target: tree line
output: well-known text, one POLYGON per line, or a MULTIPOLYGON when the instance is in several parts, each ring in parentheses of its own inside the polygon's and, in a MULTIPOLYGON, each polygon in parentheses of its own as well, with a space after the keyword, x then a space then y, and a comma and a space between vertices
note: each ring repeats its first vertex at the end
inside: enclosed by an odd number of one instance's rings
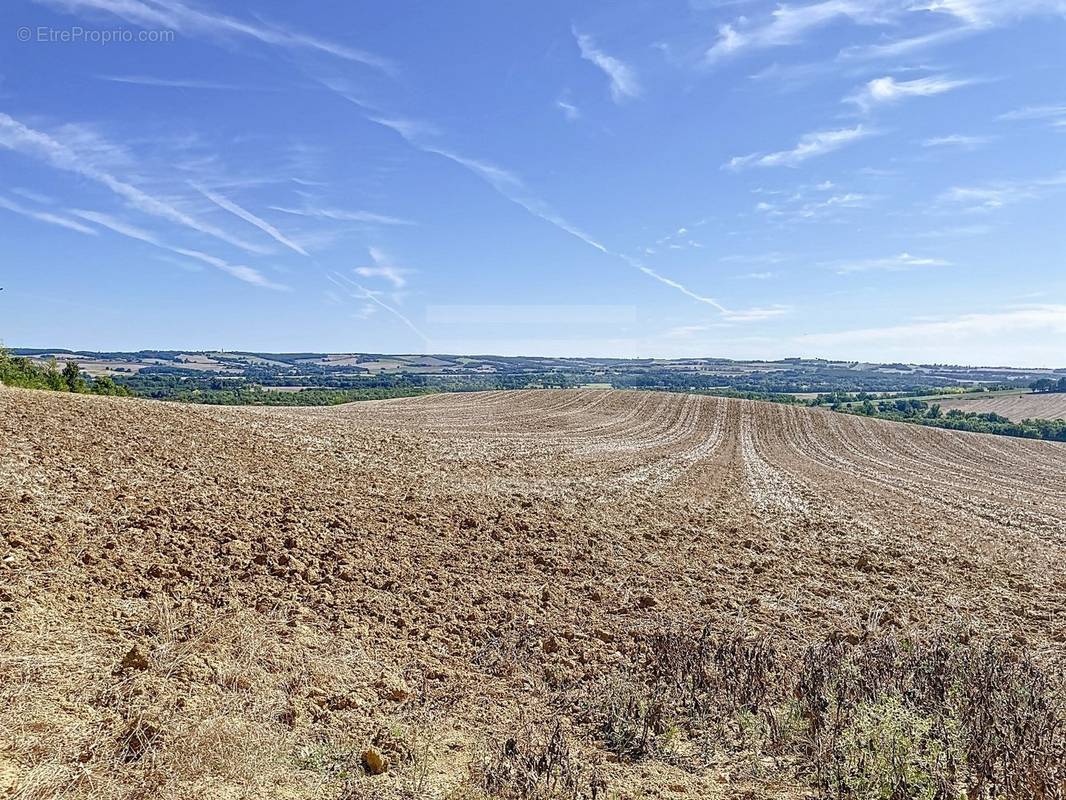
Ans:
POLYGON ((865 416, 963 431, 994 434, 1025 438, 1066 442, 1066 420, 1026 419, 1016 422, 996 413, 965 412, 955 409, 944 412, 939 404, 931 403, 916 399, 900 399, 892 401, 886 400, 875 403, 869 399, 856 406, 834 405, 833 410, 865 416))
POLYGON ((0 383, 7 386, 77 393, 117 396, 128 396, 132 394, 128 388, 115 382, 110 376, 104 375, 86 379, 76 361, 67 361, 61 370, 54 358, 42 365, 35 362, 27 357, 12 356, 6 348, 0 347, 0 383))
POLYGON ((1066 377, 1055 380, 1046 378, 1037 380, 1029 384, 1029 388, 1036 393, 1066 393, 1066 377))

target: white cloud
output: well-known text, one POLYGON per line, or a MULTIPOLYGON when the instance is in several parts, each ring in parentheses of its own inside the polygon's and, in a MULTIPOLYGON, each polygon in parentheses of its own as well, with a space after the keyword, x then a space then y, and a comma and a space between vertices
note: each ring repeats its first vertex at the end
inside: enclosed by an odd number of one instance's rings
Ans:
POLYGON ((705 52, 706 63, 714 64, 746 50, 764 49, 800 43, 806 33, 844 18, 862 24, 887 21, 891 4, 881 0, 825 0, 816 3, 804 5, 779 5, 771 14, 769 19, 755 24, 743 17, 731 24, 719 26, 717 41, 705 52))
MULTIPOLYGON (((427 136, 434 136, 439 133, 435 126, 422 121, 392 116, 393 117, 379 116, 367 116, 370 121, 394 131, 411 144, 416 138, 427 136)), ((347 95, 343 95, 350 101, 362 107, 362 104, 347 95)))
POLYGON ((70 213, 83 219, 109 229, 122 235, 161 247, 165 247, 156 236, 145 230, 113 216, 100 212, 78 209, 71 209, 70 213))
POLYGON ((901 14, 927 14, 931 12, 949 17, 953 26, 907 38, 872 44, 858 45, 846 48, 837 56, 841 60, 873 60, 894 59, 970 36, 993 27, 1031 16, 1066 14, 1066 0, 932 0, 923 4, 898 0, 890 3, 881 3, 889 17, 897 17, 901 14))
POLYGON ((286 247, 304 256, 308 256, 307 251, 287 237, 274 226, 225 197, 204 187, 192 184, 199 192, 216 205, 259 229, 286 247))
MULTIPOLYGON (((430 340, 412 320, 397 309, 380 299, 380 293, 368 289, 356 282, 339 273, 332 273, 326 277, 348 295, 353 298, 371 303, 393 315, 415 333, 427 346, 430 340)), ((361 318, 366 318, 366 302, 362 307, 361 318)))
POLYGON ((912 0, 824 0, 800 5, 781 3, 767 16, 752 17, 744 16, 718 27, 718 38, 705 54, 705 62, 714 64, 746 52, 802 43, 811 32, 843 20, 862 26, 898 26, 904 19, 918 15, 940 14, 948 18, 953 26, 904 39, 850 47, 840 53, 841 60, 869 60, 897 58, 921 49, 934 47, 994 26, 1031 16, 1066 14, 1066 0, 931 0, 923 3, 912 0))
POLYGON ((868 208, 877 198, 871 195, 854 192, 845 192, 818 199, 811 200, 802 190, 774 203, 764 201, 757 203, 756 210, 770 217, 798 222, 808 220, 823 219, 834 214, 839 209, 849 209, 868 208))
POLYGON ((833 265, 838 274, 846 274, 871 271, 907 271, 917 269, 951 266, 951 262, 940 258, 918 257, 905 252, 896 256, 883 258, 839 262, 833 265))
POLYGON ((1066 187, 1066 171, 1048 177, 1036 179, 995 182, 979 186, 963 187, 954 187, 943 193, 938 199, 940 204, 947 205, 964 206, 966 211, 992 211, 1027 200, 1036 199, 1048 193, 1066 187))
POLYGON ((617 58, 609 55, 597 48, 592 38, 573 29, 573 33, 581 53, 581 57, 600 68, 609 78, 611 95, 616 104, 627 99, 639 97, 642 90, 636 74, 632 68, 617 58))
POLYGON ((664 276, 645 266, 636 266, 640 271, 658 281, 679 291, 689 297, 697 301, 713 307, 720 312, 724 314, 733 313, 716 300, 716 299, 696 293, 677 281, 664 276))
POLYGON ((1003 114, 999 116, 999 120, 1030 120, 1049 119, 1062 117, 1066 117, 1066 105, 1043 105, 1041 106, 1029 106, 1017 109, 1003 114))
POLYGON ((306 206, 300 209, 277 206, 268 206, 272 210, 293 215, 339 221, 347 221, 378 225, 414 225, 415 223, 409 220, 360 210, 348 210, 325 207, 314 207, 306 206))
POLYGON ((986 225, 958 225, 940 228, 936 228, 912 235, 925 239, 938 239, 968 237, 987 235, 995 230, 992 226, 986 225))
POLYGON ((562 97, 556 100, 555 106, 562 111, 566 119, 572 122, 576 121, 581 118, 581 112, 579 108, 566 97, 562 97))
MULTIPOLYGON (((368 116, 369 120, 393 130, 410 146, 420 151, 437 155, 460 165, 486 182, 504 198, 524 209, 532 215, 567 233, 602 253, 620 259, 630 266, 697 301, 712 306, 724 314, 730 310, 713 298, 701 295, 692 291, 680 283, 661 275, 630 256, 610 250, 604 245, 563 218, 546 203, 531 195, 520 177, 505 169, 491 163, 459 155, 451 151, 424 141, 425 132, 433 129, 418 122, 408 121, 398 124, 391 120, 368 116)), ((362 108, 362 103, 345 93, 339 92, 350 102, 362 108)))
MULTIPOLYGON (((119 149, 94 139, 86 143, 85 136, 78 133, 66 136, 67 141, 28 127, 4 113, 0 112, 0 146, 41 159, 55 168, 77 174, 101 184, 142 212, 179 224, 250 252, 262 254, 270 251, 233 236, 176 208, 171 204, 119 179, 98 165, 101 155, 109 159, 116 159, 122 153, 119 149)), ((63 134, 71 134, 72 128, 63 129, 63 134)))
POLYGON ((247 91, 252 91, 251 87, 213 81, 206 81, 190 79, 171 79, 148 76, 140 76, 98 75, 96 79, 116 83, 166 88, 247 91))
POLYGON ((971 84, 973 80, 954 79, 943 76, 933 76, 906 81, 898 81, 890 76, 870 80, 861 91, 845 99, 868 111, 878 105, 896 102, 909 97, 921 97, 937 95, 971 84))
POLYGON ((49 212, 28 208, 12 200, 0 196, 0 207, 12 212, 42 222, 54 225, 88 235, 97 235, 96 231, 74 220, 49 212))
POLYGON ((369 319, 372 316, 378 311, 378 306, 370 303, 366 303, 362 305, 355 311, 351 313, 352 318, 363 320, 369 319))
POLYGON ((1049 127, 1057 130, 1066 128, 1066 105, 1045 105, 1041 106, 1030 106, 1018 109, 1001 115, 998 119, 1007 121, 1028 120, 1045 122, 1049 127))
POLYGON ((948 147, 956 147, 966 149, 975 149, 994 141, 995 137, 966 135, 958 134, 952 134, 944 136, 929 138, 922 141, 922 146, 927 148, 948 147))
POLYGON ((735 157, 725 165, 728 169, 738 170, 753 166, 762 167, 795 166, 809 159, 835 151, 861 139, 874 135, 875 131, 860 125, 855 128, 814 132, 803 135, 795 147, 787 150, 763 154, 757 153, 735 157))
POLYGON ((985 27, 1034 15, 1066 15, 1066 2, 1062 0, 932 0, 924 4, 911 6, 913 10, 921 10, 947 14, 969 25, 976 27, 985 27))
POLYGON ((791 313, 793 307, 786 305, 774 304, 769 306, 755 307, 724 312, 723 317, 726 321, 739 323, 759 322, 780 317, 791 313))
POLYGON ((407 276, 412 270, 396 266, 392 263, 392 259, 378 247, 369 247, 369 253, 375 265, 354 268, 357 275, 367 278, 382 278, 391 283, 395 289, 403 289, 407 284, 407 276))
POLYGON ((47 195, 20 187, 10 187, 9 191, 24 198, 32 201, 41 205, 52 205, 56 203, 55 199, 47 195))
POLYGON ((162 241, 152 233, 111 215, 100 212, 85 210, 70 210, 74 215, 125 236, 186 257, 200 261, 216 268, 240 280, 253 285, 276 290, 288 290, 289 287, 273 282, 256 269, 242 265, 235 265, 219 257, 197 250, 172 246, 162 241))
POLYGON ((451 151, 436 146, 420 145, 420 149, 426 152, 434 153, 457 163, 486 180, 496 188, 505 187, 512 189, 518 189, 523 188, 523 181, 511 171, 489 162, 457 154, 451 151))
POLYGON ((374 267, 357 267, 354 271, 362 277, 371 278, 382 278, 390 282, 396 288, 402 288, 406 286, 407 282, 405 275, 409 271, 390 266, 376 266, 374 267))
POLYGON ((972 34, 974 30, 965 26, 941 30, 927 34, 870 45, 857 45, 846 48, 839 53, 838 59, 842 61, 895 59, 915 52, 947 43, 972 34))
MULTIPOLYGON (((400 120, 372 115, 367 115, 368 120, 394 131, 410 146, 419 151, 436 155, 458 164, 485 181, 503 197, 537 217, 604 253, 608 252, 606 247, 567 221, 547 204, 530 194, 521 178, 510 171, 489 162, 464 156, 425 141, 426 137, 437 135, 436 127, 414 120, 400 120)), ((357 99, 335 87, 325 84, 350 102, 366 111, 366 106, 357 99)))

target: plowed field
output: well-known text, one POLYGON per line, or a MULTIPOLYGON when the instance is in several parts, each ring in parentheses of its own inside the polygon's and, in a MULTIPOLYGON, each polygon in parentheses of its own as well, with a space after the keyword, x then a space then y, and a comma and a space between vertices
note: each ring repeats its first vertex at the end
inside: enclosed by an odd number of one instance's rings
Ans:
POLYGON ((1015 421, 1020 421, 1027 418, 1036 419, 1066 419, 1066 393, 1029 394, 951 399, 939 401, 944 410, 957 409, 967 412, 986 413, 996 413, 1015 421))
MULTIPOLYGON (((340 755, 413 727, 413 707, 427 719, 404 747, 425 749, 438 789, 460 780, 485 734, 552 715, 547 689, 601 675, 620 659, 635 636, 673 624, 744 625, 797 645, 835 631, 854 631, 873 610, 898 631, 958 622, 1024 643, 1041 658, 1061 662, 1066 632, 1066 446, 889 423, 819 410, 688 395, 610 391, 524 391, 445 395, 309 409, 196 407, 0 388, 0 788, 20 797, 338 797, 340 755)), ((606 764, 610 784, 670 795, 685 789, 720 796, 726 785, 670 767, 606 764)), ((372 795, 404 789, 411 775, 398 769, 371 779, 372 795)))

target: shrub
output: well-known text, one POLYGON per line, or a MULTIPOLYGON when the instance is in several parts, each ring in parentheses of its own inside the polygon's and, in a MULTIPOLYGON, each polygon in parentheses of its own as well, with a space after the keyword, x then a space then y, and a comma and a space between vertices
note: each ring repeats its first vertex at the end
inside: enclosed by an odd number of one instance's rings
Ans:
POLYGON ((887 696, 879 701, 861 704, 855 711, 850 722, 837 742, 834 757, 834 771, 828 783, 831 791, 838 796, 861 798, 865 800, 950 800, 966 796, 958 778, 966 763, 955 724, 921 714, 894 696, 887 696))

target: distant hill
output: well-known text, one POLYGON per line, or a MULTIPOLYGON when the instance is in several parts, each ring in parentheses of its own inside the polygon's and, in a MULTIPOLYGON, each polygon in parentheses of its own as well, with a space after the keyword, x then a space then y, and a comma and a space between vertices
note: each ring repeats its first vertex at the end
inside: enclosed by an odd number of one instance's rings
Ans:
POLYGON ((75 360, 89 375, 109 375, 147 396, 168 396, 171 391, 223 389, 252 384, 264 387, 349 389, 373 387, 413 387, 447 390, 547 387, 570 388, 603 383, 618 388, 685 390, 735 389, 740 391, 802 393, 848 391, 886 392, 928 387, 1000 385, 1021 387, 1038 378, 1066 376, 1066 370, 1049 370, 931 364, 876 364, 864 362, 793 358, 776 361, 737 361, 719 358, 647 359, 522 357, 489 355, 346 353, 281 353, 222 351, 145 350, 134 352, 103 352, 48 348, 19 348, 12 352, 41 360, 75 360))

